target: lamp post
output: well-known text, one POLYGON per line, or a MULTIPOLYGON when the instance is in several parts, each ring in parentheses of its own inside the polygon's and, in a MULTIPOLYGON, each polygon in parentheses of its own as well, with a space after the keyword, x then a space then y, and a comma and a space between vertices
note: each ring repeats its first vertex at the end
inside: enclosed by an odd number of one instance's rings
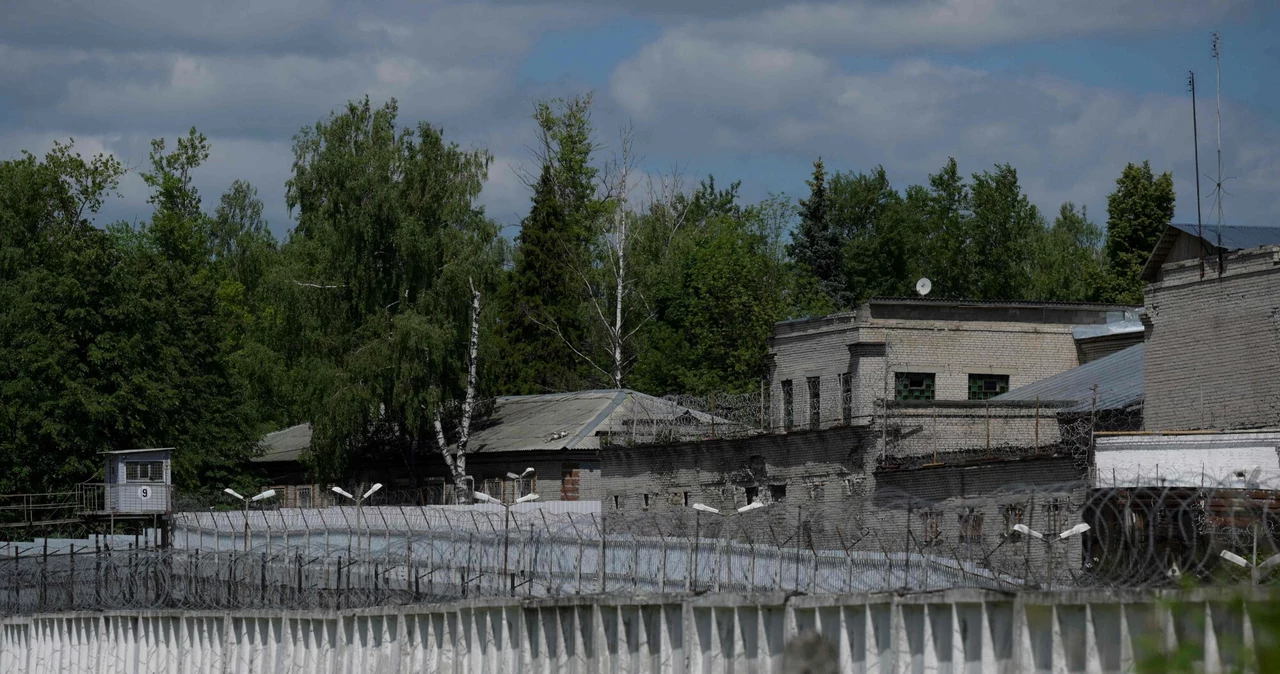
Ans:
MULTIPOLYGON (((357 515, 357 526, 363 528, 364 526, 362 515, 362 502, 384 486, 380 483, 375 483, 370 489, 361 496, 357 497, 337 486, 331 486, 333 492, 343 496, 355 502, 357 515)), ((371 547, 371 536, 370 538, 370 549, 371 547)))
MULTIPOLYGON (((538 494, 533 493, 520 497, 511 504, 507 504, 483 492, 473 492, 473 498, 483 502, 501 505, 504 509, 504 564, 503 575, 509 577, 510 591, 513 596, 515 588, 514 577, 509 576, 509 532, 510 508, 516 504, 532 502, 540 498, 538 494)), ((531 467, 526 473, 533 470, 531 467)))
POLYGON ((1256 565, 1236 554, 1227 550, 1222 550, 1220 556, 1224 559, 1243 568, 1250 568, 1251 583, 1257 585, 1259 581, 1259 572, 1268 570, 1280 563, 1280 554, 1274 555, 1261 562, 1256 565))
POLYGON ((248 516, 250 503, 273 497, 277 494, 274 489, 269 489, 258 494, 250 498, 243 496, 231 488, 225 488, 223 492, 237 499, 244 503, 244 551, 247 552, 249 548, 249 520, 248 516))
MULTIPOLYGON (((699 547, 700 541, 700 513, 705 512, 725 518, 725 519, 765 507, 766 504, 760 501, 755 501, 726 514, 719 509, 700 503, 695 503, 691 506, 695 511, 695 536, 693 550, 691 591, 696 591, 699 547)), ((781 564, 781 558, 778 563, 781 564)))
POLYGON ((1048 575, 1047 582, 1052 583, 1052 569, 1053 557, 1052 546, 1055 540, 1065 540, 1073 536, 1080 535, 1092 529, 1088 523, 1081 522, 1066 530, 1055 534, 1045 534, 1031 529, 1024 524, 1019 523, 1012 526, 1013 530, 1045 542, 1047 547, 1047 561, 1048 575))

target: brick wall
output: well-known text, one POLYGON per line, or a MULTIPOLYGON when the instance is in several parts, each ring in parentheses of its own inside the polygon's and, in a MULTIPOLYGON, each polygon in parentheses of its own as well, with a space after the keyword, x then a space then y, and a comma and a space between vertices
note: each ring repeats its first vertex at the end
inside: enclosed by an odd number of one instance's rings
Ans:
POLYGON ((1227 256, 1224 275, 1219 276, 1215 260, 1205 265, 1205 278, 1200 280, 1198 259, 1167 265, 1162 270, 1163 281, 1147 285, 1145 322, 1147 322, 1145 423, 1148 430, 1172 430, 1262 427, 1280 425, 1280 247, 1270 246, 1227 256))
POLYGON ((807 425, 810 405, 808 379, 819 377, 823 427, 843 424, 840 375, 847 372, 853 377, 852 424, 867 423, 877 412, 877 401, 886 396, 893 399, 896 373, 933 373, 936 400, 968 400, 970 374, 1007 375, 1010 390, 1078 366, 1081 362, 1071 328, 1077 325, 1106 323, 1107 307, 996 307, 949 305, 902 306, 872 304, 855 313, 839 314, 819 319, 778 324, 771 342, 770 411, 772 428, 784 427, 783 381, 791 381, 794 428, 807 425))

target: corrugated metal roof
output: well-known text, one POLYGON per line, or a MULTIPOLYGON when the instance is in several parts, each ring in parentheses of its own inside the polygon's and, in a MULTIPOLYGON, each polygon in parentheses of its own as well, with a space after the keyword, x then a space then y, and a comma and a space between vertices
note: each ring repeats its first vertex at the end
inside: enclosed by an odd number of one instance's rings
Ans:
MULTIPOLYGON (((1268 245, 1280 245, 1280 227, 1227 225, 1222 225, 1221 230, 1222 247, 1228 251, 1248 249, 1268 245)), ((1202 230, 1204 240, 1213 247, 1217 245, 1219 228, 1215 225, 1203 225, 1202 230)), ((1195 224, 1171 223, 1171 226, 1194 236, 1199 235, 1201 229, 1195 224)))
POLYGON ((285 462, 298 461, 303 451, 310 447, 312 431, 309 422, 267 434, 259 444, 265 448, 265 454, 250 460, 253 462, 285 462))
MULTIPOLYGON (((499 397, 495 402, 493 413, 486 418, 474 420, 469 445, 472 452, 496 452, 583 449, 600 448, 600 433, 621 433, 646 424, 698 427, 712 424, 712 416, 665 399, 626 389, 606 389, 565 393, 499 397)), ((302 424, 268 434, 260 443, 267 451, 252 462, 297 461, 310 446, 312 431, 310 424, 302 424)), ((738 425, 716 417, 715 426, 726 431, 738 425)))
POLYGON ((1097 385, 1097 409, 1123 409, 1143 400, 1145 389, 1144 369, 1145 365, 1145 343, 1140 343, 1100 359, 994 397, 991 402, 1016 401, 1030 401, 1038 398, 1043 401, 1068 401, 1076 404, 1063 411, 1079 411, 1089 409, 1093 403, 1093 387, 1097 385))

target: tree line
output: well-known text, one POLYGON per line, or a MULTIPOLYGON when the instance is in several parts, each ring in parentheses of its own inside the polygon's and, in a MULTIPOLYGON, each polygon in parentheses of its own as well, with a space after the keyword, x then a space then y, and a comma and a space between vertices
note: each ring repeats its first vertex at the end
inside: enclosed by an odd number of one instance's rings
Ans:
POLYGON ((828 173, 820 158, 799 202, 781 193, 747 204, 737 183, 642 172, 630 126, 607 144, 592 123, 590 96, 543 101, 535 107, 534 169, 524 176, 531 205, 513 242, 477 203, 493 161, 487 150, 465 149, 429 123, 401 124, 396 104, 355 100, 296 134, 285 200, 295 224, 282 241, 273 237, 255 188, 238 180, 209 209, 191 181, 212 150, 196 128, 173 144, 154 140, 144 179, 153 209, 147 222, 95 223, 95 216, 127 170, 110 156, 81 157, 70 143, 0 162, 0 493, 66 490, 76 482, 101 480, 102 450, 176 446, 174 478, 181 487, 243 485, 255 478, 247 463, 264 433, 309 420, 315 430, 307 466, 317 480, 335 480, 370 461, 392 466, 413 481, 442 453, 457 477, 464 471, 471 420, 493 396, 621 387, 657 394, 752 391, 759 386, 775 321, 853 308, 871 296, 909 294, 917 277, 930 277, 937 297, 1142 302, 1138 272, 1173 210, 1172 178, 1140 163, 1125 167, 1109 199, 1106 237, 1083 209, 1065 203, 1051 225, 1029 201, 1008 164, 964 178, 953 159, 927 182, 897 191, 882 168, 828 173))

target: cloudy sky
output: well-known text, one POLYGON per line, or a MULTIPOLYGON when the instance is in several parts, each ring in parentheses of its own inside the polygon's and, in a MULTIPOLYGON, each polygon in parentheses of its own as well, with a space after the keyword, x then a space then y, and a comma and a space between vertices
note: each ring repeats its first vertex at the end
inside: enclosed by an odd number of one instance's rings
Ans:
MULTIPOLYGON (((463 146, 486 147, 496 158, 483 200, 493 217, 513 225, 527 209, 528 196, 515 171, 528 160, 533 101, 543 97, 595 91, 601 142, 611 141, 620 122, 632 120, 647 170, 678 168, 687 175, 741 180, 749 200, 777 191, 802 196, 812 160, 821 154, 830 169, 865 170, 882 163, 898 186, 921 181, 953 155, 967 173, 1011 162, 1032 200, 1049 213, 1066 199, 1087 205, 1097 221, 1105 220, 1105 198, 1125 162, 1145 160, 1175 175, 1179 219, 1195 221, 1188 69, 1198 74, 1202 174, 1216 170, 1210 31, 1220 30, 1223 41, 1223 144, 1227 183, 1226 220, 1239 224, 1280 225, 1280 13, 1266 0, 864 0, 794 3, 763 0, 608 0, 578 4, 565 0, 381 0, 349 5, 327 0, 230 0, 196 3, 167 0, 7 0, 0 28, 0 158, 47 150, 55 139, 74 137, 81 151, 108 151, 133 167, 143 166, 151 137, 173 138, 194 124, 212 140, 212 158, 196 180, 209 208, 234 178, 257 185, 276 233, 290 229, 282 192, 290 171, 292 135, 353 97, 398 98, 403 122, 430 121, 463 146)), ((144 187, 135 174, 103 214, 103 218, 147 218, 144 187)))

